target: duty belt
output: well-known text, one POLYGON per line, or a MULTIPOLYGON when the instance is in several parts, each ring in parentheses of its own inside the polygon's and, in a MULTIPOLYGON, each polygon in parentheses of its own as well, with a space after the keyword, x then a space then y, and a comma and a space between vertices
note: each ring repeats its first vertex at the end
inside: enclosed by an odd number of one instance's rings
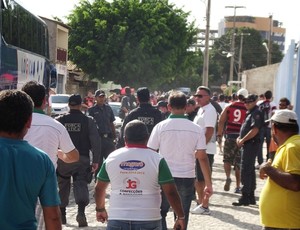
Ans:
POLYGON ((225 134, 225 138, 230 139, 235 139, 239 137, 239 134, 225 134))

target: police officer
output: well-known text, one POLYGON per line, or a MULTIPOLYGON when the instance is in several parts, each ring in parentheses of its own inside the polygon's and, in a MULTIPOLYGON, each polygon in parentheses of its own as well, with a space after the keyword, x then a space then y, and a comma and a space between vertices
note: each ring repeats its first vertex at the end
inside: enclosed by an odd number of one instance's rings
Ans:
POLYGON ((71 183, 71 176, 73 179, 73 188, 75 201, 78 206, 78 213, 76 219, 80 228, 88 225, 85 216, 85 208, 89 203, 89 196, 88 185, 91 181, 92 175, 97 169, 99 165, 98 164, 101 151, 101 142, 99 142, 99 136, 95 120, 91 117, 84 115, 81 111, 82 97, 78 95, 70 95, 69 102, 70 112, 57 118, 57 120, 65 126, 76 148, 78 149, 80 156, 79 162, 67 164, 60 160, 58 160, 57 175, 58 177, 59 193, 61 201, 62 224, 66 224, 66 207, 69 202, 69 198, 71 183), (90 149, 93 154, 92 164, 90 167, 90 149))
POLYGON ((130 112, 128 116, 125 118, 121 128, 121 136, 118 143, 118 147, 123 147, 124 145, 124 129, 127 123, 133 120, 137 119, 144 122, 150 134, 155 125, 161 121, 162 121, 162 113, 156 108, 151 105, 150 100, 150 94, 149 89, 145 87, 142 87, 137 90, 137 97, 139 105, 139 106, 130 112))
POLYGON ((240 199, 236 202, 231 203, 235 206, 247 206, 250 204, 256 204, 254 193, 256 186, 255 161, 258 152, 260 147, 260 130, 263 124, 263 115, 256 104, 258 97, 257 95, 250 94, 245 98, 244 103, 247 110, 245 121, 243 123, 241 128, 239 137, 237 138, 236 142, 239 148, 242 148, 241 159, 241 181, 243 185, 242 190, 242 195, 240 199))
POLYGON ((104 91, 99 89, 95 92, 95 96, 96 104, 88 110, 89 115, 93 117, 95 120, 98 128, 98 132, 100 136, 101 140, 101 155, 99 159, 99 167, 96 171, 95 173, 95 177, 96 177, 102 165, 103 161, 103 159, 106 159, 109 154, 113 151, 115 150, 115 142, 114 142, 116 138, 115 125, 114 126, 115 117, 113 112, 111 108, 106 102, 106 95, 104 91))

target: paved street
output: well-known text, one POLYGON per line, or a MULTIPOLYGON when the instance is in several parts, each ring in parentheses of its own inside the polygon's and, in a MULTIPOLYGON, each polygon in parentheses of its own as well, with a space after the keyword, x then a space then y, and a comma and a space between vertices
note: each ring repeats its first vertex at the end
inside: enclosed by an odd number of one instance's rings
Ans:
MULTIPOLYGON (((234 171, 232 171, 232 181, 230 191, 226 193, 223 189, 225 181, 225 174, 223 168, 222 155, 216 154, 215 157, 215 161, 213 171, 213 178, 214 194, 211 198, 210 202, 211 216, 196 215, 190 214, 190 218, 188 228, 190 230, 197 230, 201 229, 206 230, 227 230, 231 229, 234 230, 243 229, 260 230, 261 228, 259 218, 259 212, 258 205, 236 207, 232 206, 232 202, 237 200, 240 195, 234 193, 235 183, 234 171)), ((106 225, 96 221, 95 216, 95 204, 93 200, 93 182, 90 186, 91 202, 86 211, 86 215, 88 220, 89 226, 81 229, 97 229, 104 230, 106 225)), ((71 195, 70 205, 67 209, 67 225, 63 226, 63 230, 79 229, 76 222, 77 208, 74 202, 73 195, 71 195)), ((259 194, 264 183, 262 179, 257 178, 256 200, 258 200, 259 194)), ((173 214, 169 212, 168 219, 168 227, 171 229, 173 225, 173 214)), ((192 203, 192 209, 196 206, 195 202, 192 203)))

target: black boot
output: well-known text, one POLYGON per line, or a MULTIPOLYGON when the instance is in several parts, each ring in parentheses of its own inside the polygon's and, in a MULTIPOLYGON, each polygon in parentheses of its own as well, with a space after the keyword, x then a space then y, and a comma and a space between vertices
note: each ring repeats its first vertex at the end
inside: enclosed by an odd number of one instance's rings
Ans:
POLYGON ((66 208, 64 207, 60 207, 61 215, 61 220, 63 225, 67 224, 66 223, 66 208))
POLYGON ((245 193, 242 193, 242 197, 236 202, 233 202, 232 205, 235 206, 249 206, 250 203, 249 198, 249 194, 245 193))
POLYGON ((78 221, 78 226, 80 227, 84 227, 88 226, 88 225, 85 214, 85 205, 81 204, 78 204, 78 213, 76 219, 77 223, 78 221))
POLYGON ((249 198, 249 204, 254 205, 256 205, 256 201, 254 193, 254 191, 250 193, 249 198))

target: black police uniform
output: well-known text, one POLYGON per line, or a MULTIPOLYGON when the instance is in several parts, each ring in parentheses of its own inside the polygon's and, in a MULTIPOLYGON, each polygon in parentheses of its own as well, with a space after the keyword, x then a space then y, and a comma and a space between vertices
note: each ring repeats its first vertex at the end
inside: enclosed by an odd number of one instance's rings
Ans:
POLYGON ((71 177, 73 177, 73 186, 75 202, 78 204, 78 211, 84 213, 84 208, 89 204, 89 196, 88 185, 91 181, 91 174, 90 157, 89 153, 92 149, 93 156, 92 163, 98 163, 101 149, 101 142, 99 142, 99 136, 96 124, 93 118, 85 115, 80 110, 70 110, 70 114, 62 115, 56 119, 65 126, 74 144, 80 155, 80 161, 73 163, 66 163, 58 159, 57 172, 59 189, 59 193, 61 201, 61 208, 65 208, 68 204, 71 184, 71 177))
POLYGON ((114 142, 115 138, 115 134, 112 129, 113 123, 115 121, 115 117, 113 112, 110 106, 106 104, 101 105, 103 106, 96 105, 92 107, 88 110, 89 115, 93 117, 95 120, 98 127, 98 132, 100 136, 101 140, 101 155, 99 159, 99 166, 98 170, 96 170, 95 175, 96 177, 103 163, 103 159, 106 159, 111 152, 115 150, 115 144, 114 142))
MULTIPOLYGON (((243 185, 242 192, 243 194, 251 196, 253 199, 254 195, 254 192, 256 188, 255 160, 260 147, 260 132, 258 132, 255 137, 245 142, 241 150, 241 181, 243 185)), ((245 120, 241 127, 240 134, 240 138, 243 138, 252 128, 256 127, 260 130, 263 124, 263 115, 256 105, 251 111, 247 111, 245 120)))
POLYGON ((150 135, 155 125, 161 121, 162 121, 162 114, 158 109, 154 107, 149 103, 141 103, 138 107, 131 111, 126 118, 125 118, 121 128, 121 136, 118 143, 118 147, 123 147, 124 145, 124 129, 127 123, 133 120, 137 119, 144 122, 147 127, 149 133, 150 135))

